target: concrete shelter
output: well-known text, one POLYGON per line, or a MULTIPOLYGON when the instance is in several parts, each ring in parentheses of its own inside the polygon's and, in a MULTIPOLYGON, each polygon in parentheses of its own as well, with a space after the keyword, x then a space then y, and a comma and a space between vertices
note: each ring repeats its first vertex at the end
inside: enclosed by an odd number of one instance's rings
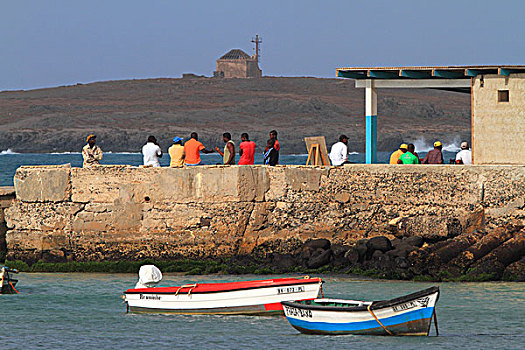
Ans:
POLYGON ((471 144, 474 164, 525 164, 525 65, 498 65, 496 66, 450 66, 386 67, 362 67, 336 68, 337 77, 355 79, 356 88, 365 88, 365 158, 367 164, 375 163, 377 159, 377 89, 386 88, 428 88, 471 93, 471 144))

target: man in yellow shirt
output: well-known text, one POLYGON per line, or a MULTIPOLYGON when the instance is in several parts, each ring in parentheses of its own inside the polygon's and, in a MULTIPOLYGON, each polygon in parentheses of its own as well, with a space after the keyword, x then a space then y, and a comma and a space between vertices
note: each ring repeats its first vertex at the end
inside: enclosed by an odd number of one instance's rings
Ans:
POLYGON ((184 146, 182 145, 182 141, 183 139, 179 137, 174 137, 173 142, 175 143, 170 147, 169 147, 168 151, 170 158, 170 167, 182 167, 184 164, 185 155, 184 146))
POLYGON ((402 155, 406 152, 407 152, 408 147, 406 143, 405 145, 404 143, 400 145, 399 149, 392 153, 390 157, 390 164, 398 164, 398 161, 401 155, 402 155))

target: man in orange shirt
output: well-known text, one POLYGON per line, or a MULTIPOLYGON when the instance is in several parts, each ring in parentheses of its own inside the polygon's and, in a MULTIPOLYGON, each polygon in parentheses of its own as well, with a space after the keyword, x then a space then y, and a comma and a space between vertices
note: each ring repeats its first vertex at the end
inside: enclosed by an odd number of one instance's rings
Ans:
POLYGON ((200 156, 200 152, 207 154, 209 153, 213 153, 213 150, 207 150, 203 144, 198 141, 198 134, 195 132, 191 132, 191 138, 184 145, 185 161, 185 165, 190 166, 203 165, 200 156))

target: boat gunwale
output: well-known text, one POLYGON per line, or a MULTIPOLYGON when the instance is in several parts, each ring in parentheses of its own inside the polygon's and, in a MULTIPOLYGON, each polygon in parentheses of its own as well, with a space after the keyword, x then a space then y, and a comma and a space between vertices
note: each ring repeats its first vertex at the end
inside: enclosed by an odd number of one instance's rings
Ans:
MULTIPOLYGON (((419 298, 436 293, 438 293, 436 301, 437 302, 439 298, 439 286, 434 286, 429 288, 393 299, 377 301, 373 301, 369 308, 372 310, 376 310, 390 307, 410 301, 419 298)), ((301 303, 294 301, 284 301, 280 303, 285 306, 297 308, 301 309, 325 311, 348 312, 355 312, 368 311, 368 305, 349 307, 326 306, 318 305, 310 305, 301 303)))
MULTIPOLYGON (((185 294, 191 292, 191 294, 204 294, 223 293, 246 290, 267 288, 284 287, 302 284, 316 284, 323 283, 322 279, 318 277, 314 278, 304 279, 296 279, 298 280, 291 279, 285 282, 284 281, 280 284, 258 285, 228 289, 199 291, 198 288, 199 284, 194 287, 186 287, 176 286, 170 287, 157 287, 149 288, 129 289, 124 292, 124 294, 161 294, 166 295, 185 294), (173 289, 169 291, 165 291, 168 288, 173 289), (159 292, 160 288, 164 290, 159 292)), ((249 282, 258 283, 266 282, 271 280, 259 280, 257 281, 243 281, 219 283, 206 283, 205 285, 218 285, 249 283, 249 282)), ((287 278, 282 280, 288 280, 287 278)))

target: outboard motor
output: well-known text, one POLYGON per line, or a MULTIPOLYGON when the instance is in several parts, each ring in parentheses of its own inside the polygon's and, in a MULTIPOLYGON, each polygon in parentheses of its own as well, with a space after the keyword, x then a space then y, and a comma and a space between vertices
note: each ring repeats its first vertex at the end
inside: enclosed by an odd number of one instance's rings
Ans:
POLYGON ((162 273, 159 268, 154 265, 142 265, 139 270, 139 279, 134 288, 149 288, 153 287, 159 283, 162 279, 162 273))

